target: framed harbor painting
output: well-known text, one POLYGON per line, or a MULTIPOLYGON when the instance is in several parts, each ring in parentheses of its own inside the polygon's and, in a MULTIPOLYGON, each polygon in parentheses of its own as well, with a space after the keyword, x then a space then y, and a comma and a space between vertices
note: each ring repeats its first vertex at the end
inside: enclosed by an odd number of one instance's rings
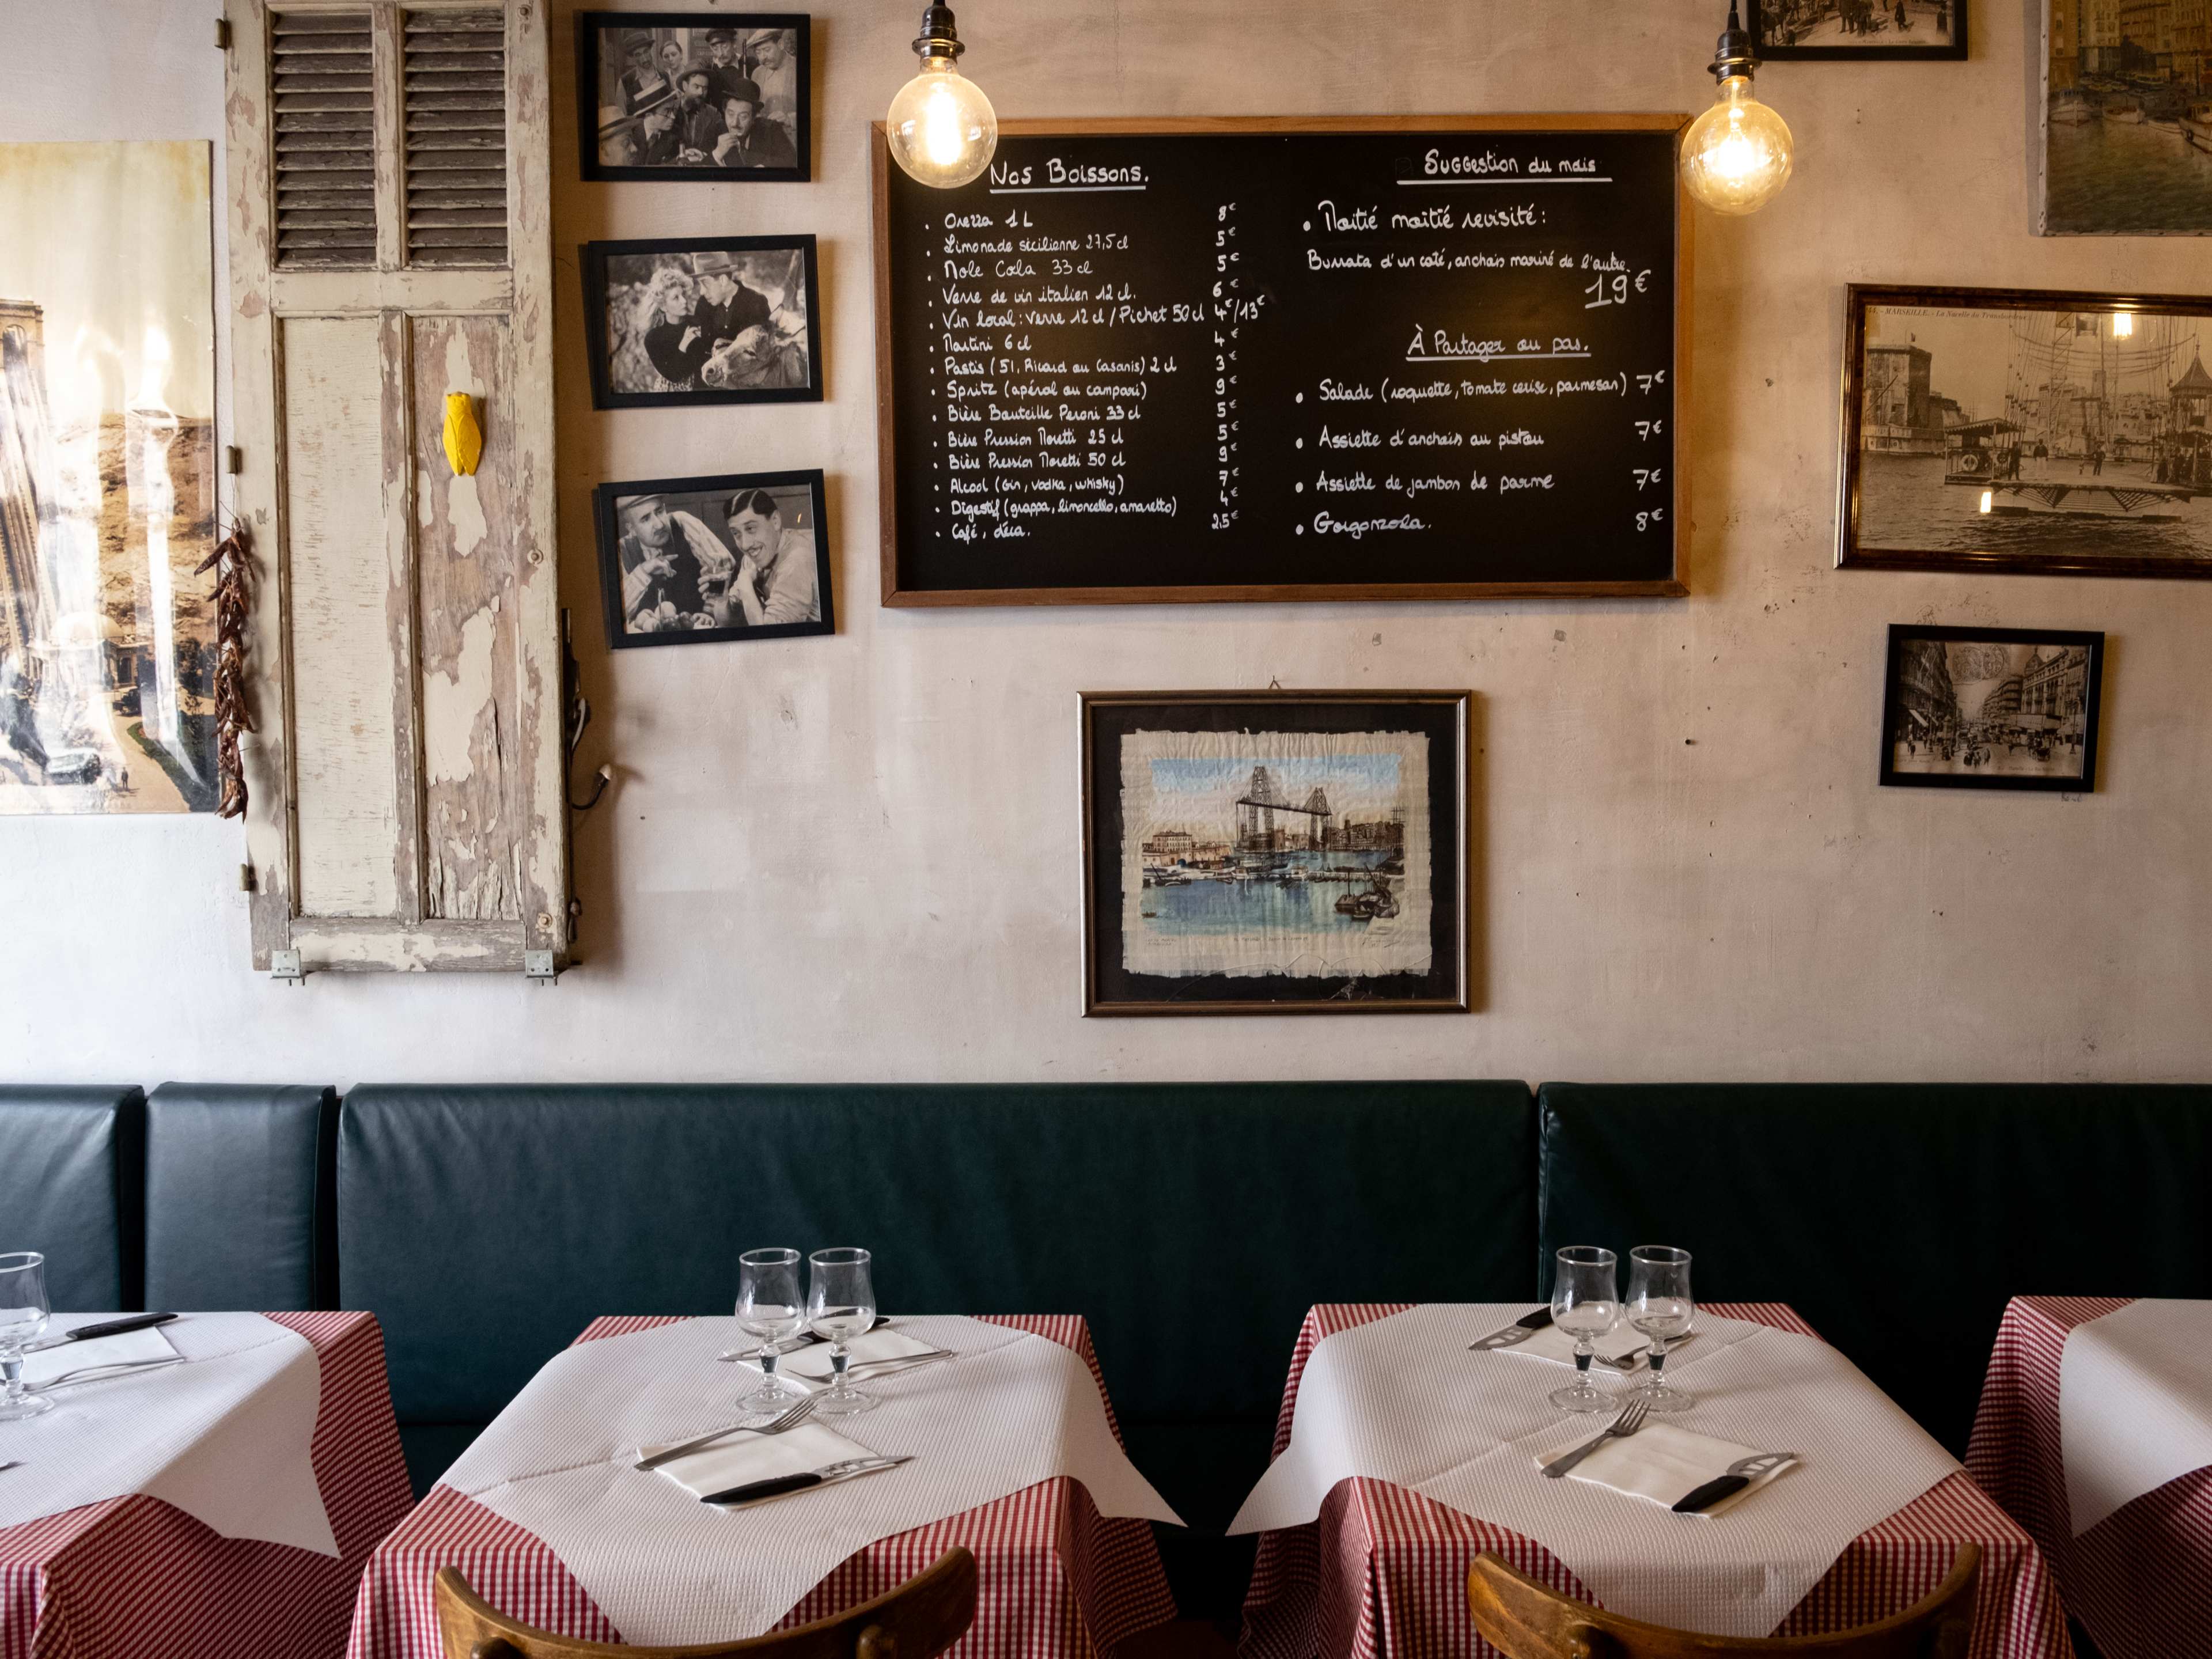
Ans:
POLYGON ((1847 292, 1838 563, 1848 567, 2173 578, 2212 576, 2212 376, 2204 360, 2212 340, 2212 299, 2061 291, 1851 286, 1847 292))
POLYGON ((2212 234, 2212 35, 2208 35, 2202 0, 2132 0, 2118 6, 2097 0, 2044 0, 2041 132, 2033 136, 2040 185, 2039 228, 2043 234, 2212 234))
POLYGON ((1761 61, 1959 61, 1967 58, 1967 0, 1747 0, 1747 21, 1761 61))
POLYGON ((2101 632, 1893 625, 1888 635, 1880 781, 1882 785, 2086 793, 2094 788, 2105 635, 2101 632))
POLYGON ((219 799, 215 711, 216 572, 203 568, 217 542, 210 145, 192 142, 0 143, 0 814, 213 811, 219 799))
POLYGON ((1469 1008, 1467 811, 1469 694, 1463 691, 1316 692, 1085 693, 1080 701, 1084 885, 1084 1011, 1086 1015, 1462 1012, 1469 1008))

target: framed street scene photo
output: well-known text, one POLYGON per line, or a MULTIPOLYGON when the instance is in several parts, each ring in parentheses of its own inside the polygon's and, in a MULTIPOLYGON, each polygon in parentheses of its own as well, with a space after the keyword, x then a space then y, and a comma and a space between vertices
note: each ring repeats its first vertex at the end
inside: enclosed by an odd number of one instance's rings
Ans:
POLYGON ((822 380, 814 324, 817 313, 816 239, 807 236, 703 238, 589 243, 580 251, 594 408, 611 409, 730 403, 821 401, 822 380))
POLYGON ((1838 563, 1849 567, 2156 577, 2212 577, 2212 375, 2204 362, 2212 331, 2212 299, 2074 292, 1853 286, 1847 292, 1838 563))
POLYGON ((1967 57, 1967 0, 1747 0, 1748 24, 1760 61, 1821 60, 1899 61, 1963 60, 1967 57))
POLYGON ((1083 694, 1080 702, 1085 1015, 1468 1011, 1469 1006, 1467 836, 1468 692, 1159 692, 1083 694))
POLYGON ((2076 792, 2094 790, 2105 635, 2100 632, 1893 625, 1889 628, 1880 783, 1888 785, 2076 792))
POLYGON ((811 20, 805 14, 586 11, 577 16, 577 76, 582 177, 587 180, 801 181, 811 179, 811 20))
POLYGON ((823 501, 823 473, 817 470, 611 483, 598 487, 593 500, 608 640, 613 648, 832 634, 834 626, 823 501))
POLYGON ((2046 0, 2043 9, 2041 132, 2031 136, 2039 172, 2039 232, 2044 234, 2212 234, 2212 52, 2202 6, 2194 0, 2133 0, 2126 5, 2101 5, 2091 0, 2046 0))

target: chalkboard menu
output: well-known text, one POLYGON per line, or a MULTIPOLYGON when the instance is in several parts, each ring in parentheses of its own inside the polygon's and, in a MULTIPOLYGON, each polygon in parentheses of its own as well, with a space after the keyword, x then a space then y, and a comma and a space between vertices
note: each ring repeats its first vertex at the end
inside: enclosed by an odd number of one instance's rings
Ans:
POLYGON ((875 259, 884 604, 898 605, 1683 593, 1689 233, 1674 162, 1680 115, 1007 123, 986 175, 951 191, 921 186, 890 164, 879 130, 874 145, 875 259))

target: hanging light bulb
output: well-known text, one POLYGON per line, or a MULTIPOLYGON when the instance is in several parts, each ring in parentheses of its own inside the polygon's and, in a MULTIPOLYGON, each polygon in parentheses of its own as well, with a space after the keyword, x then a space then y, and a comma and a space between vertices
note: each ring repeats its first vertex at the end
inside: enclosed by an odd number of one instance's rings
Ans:
POLYGON ((941 4, 932 4, 924 14, 921 34, 911 45, 921 62, 921 72, 901 89, 890 106, 886 126, 891 153, 903 170, 923 185, 951 189, 971 181, 984 173, 994 153, 999 131, 994 110, 982 90, 958 73, 955 62, 965 49, 957 36, 953 11, 941 4))
POLYGON ((1693 196, 1716 211, 1735 216, 1754 212, 1781 190, 1791 173, 1793 140, 1785 121, 1753 95, 1752 76, 1757 66, 1752 39, 1741 27, 1735 0, 1731 0, 1727 26, 1719 38, 1715 61, 1709 67, 1720 84, 1717 102, 1691 124, 1683 138, 1680 164, 1685 184, 1693 196))

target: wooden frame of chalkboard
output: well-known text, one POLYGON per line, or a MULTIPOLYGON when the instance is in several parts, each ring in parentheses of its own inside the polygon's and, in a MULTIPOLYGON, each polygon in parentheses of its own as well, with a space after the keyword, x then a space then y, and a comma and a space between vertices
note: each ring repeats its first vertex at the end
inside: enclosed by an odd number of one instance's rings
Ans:
POLYGON ((1269 691, 1123 691, 1079 694, 1084 1016, 1463 1012, 1472 1012, 1472 692, 1463 690, 1269 691), (1125 765, 1130 744, 1143 747, 1141 775, 1177 779, 1139 810, 1183 846, 1176 853, 1146 843, 1131 855, 1125 765), (1371 950, 1361 972, 1291 974, 1263 970, 1268 954, 1303 932, 1311 945, 1350 965, 1371 950), (1228 805, 1214 772, 1255 768, 1246 797, 1233 803, 1235 843, 1200 848, 1189 830, 1228 805), (1197 894, 1189 941, 1236 963, 1238 971, 1211 971, 1184 956, 1171 895, 1197 894), (1426 933, 1392 941, 1367 938, 1370 928, 1420 927, 1419 906, 1426 908, 1426 933), (1218 927, 1221 902, 1231 905, 1231 926, 1218 927), (1141 868, 1140 889, 1133 896, 1126 884, 1141 868), (1240 931, 1260 948, 1237 949, 1240 931))
MULTIPOLYGON (((1620 372, 1623 399, 1638 389, 1650 399, 1656 379, 1662 396, 1649 403, 1648 448, 1629 452, 1621 471, 1654 486, 1656 511, 1624 516, 1620 537, 1642 536, 1632 576, 1565 579, 1545 568, 1545 544, 1524 538, 1514 544, 1526 565, 1474 580, 1381 578, 1371 573, 1389 563, 1379 538, 1349 537, 1331 556, 1364 568, 1362 575, 1344 580, 1205 580, 1185 575, 1120 583, 1040 581, 1021 586, 938 580, 921 568, 902 538, 899 366, 902 330, 895 326, 891 192, 908 188, 894 173, 881 123, 872 128, 872 161, 882 601, 888 607, 1373 600, 1431 601, 1531 597, 1680 597, 1686 594, 1690 544, 1689 447, 1684 428, 1690 409, 1692 307, 1692 213, 1674 161, 1686 114, 1665 112, 1472 116, 1194 118, 1002 122, 1001 156, 1008 139, 1285 137, 1433 133, 1449 137, 1532 134, 1647 136, 1663 143, 1671 246, 1664 252, 1672 302, 1671 326, 1651 331, 1664 340, 1668 361, 1656 376, 1620 372), (1656 465, 1638 470, 1628 463, 1645 456, 1656 465)), ((1179 550, 1151 551, 1162 538, 1139 530, 1126 541, 1129 559, 1158 567, 1184 557, 1179 550)))

